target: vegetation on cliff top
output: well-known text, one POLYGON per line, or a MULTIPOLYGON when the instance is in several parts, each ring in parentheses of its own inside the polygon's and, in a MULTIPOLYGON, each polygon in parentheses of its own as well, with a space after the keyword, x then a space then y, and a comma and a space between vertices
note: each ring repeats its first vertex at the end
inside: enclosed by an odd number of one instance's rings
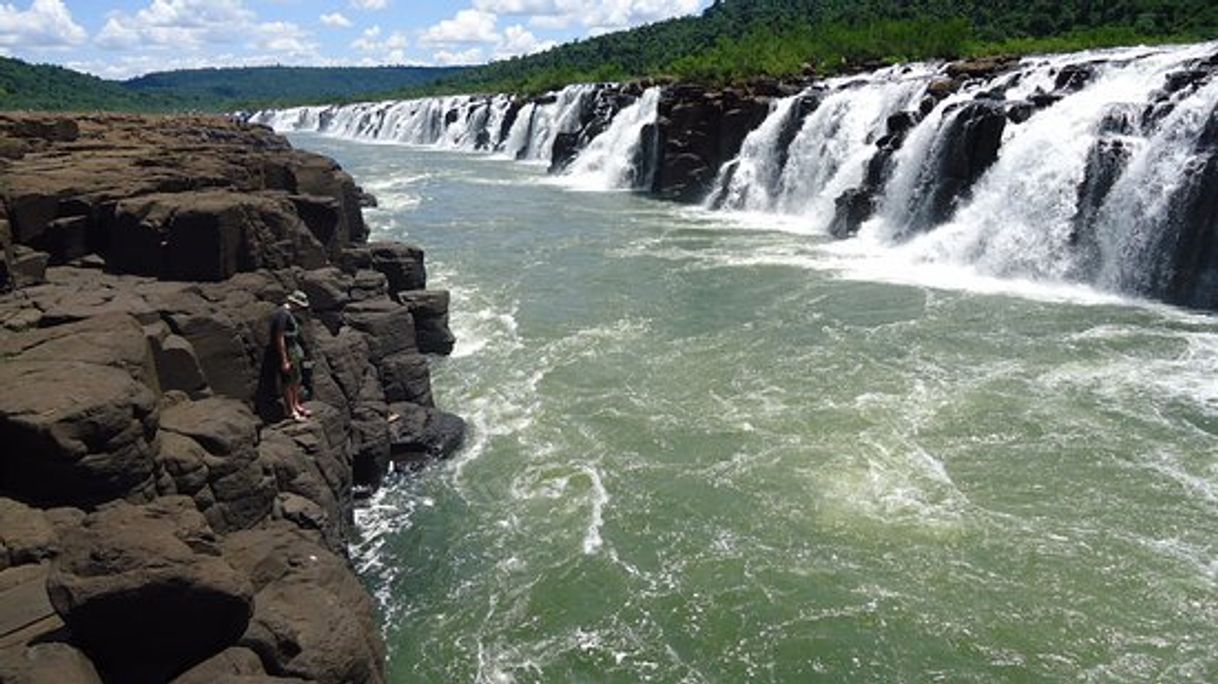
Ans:
POLYGON ((539 54, 493 63, 405 94, 482 91, 537 92, 574 82, 663 76, 719 84, 761 76, 784 77, 800 74, 806 64, 825 76, 866 64, 940 58, 955 58, 985 54, 1064 51, 1132 44, 1194 41, 1218 38, 1218 4, 1207 0, 719 0, 701 16, 681 18, 564 45, 539 54))

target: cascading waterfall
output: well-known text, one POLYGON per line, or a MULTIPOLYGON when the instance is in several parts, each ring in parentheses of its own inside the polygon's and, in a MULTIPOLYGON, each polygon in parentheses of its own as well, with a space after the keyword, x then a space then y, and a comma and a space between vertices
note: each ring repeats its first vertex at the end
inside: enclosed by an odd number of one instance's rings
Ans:
POLYGON ((884 69, 865 81, 857 78, 833 79, 826 84, 826 93, 801 123, 793 119, 800 112, 797 104, 821 95, 807 92, 779 101, 761 127, 747 137, 732 171, 721 173, 716 190, 711 193, 711 201, 726 209, 805 215, 823 231, 832 219, 834 202, 840 193, 862 182, 866 161, 874 151, 874 141, 882 135, 884 123, 891 114, 915 105, 934 69, 923 64, 884 69), (801 125, 791 140, 790 126, 801 125))
POLYGON ((653 87, 644 92, 637 102, 624 109, 616 116, 608 129, 594 139, 569 167, 565 175, 576 186, 593 189, 645 189, 648 183, 648 169, 644 160, 639 159, 639 151, 644 142, 643 137, 645 129, 656 122, 661 91, 660 87, 653 87))
MULTIPOLYGON (((989 276, 1081 282, 1112 290, 1201 306, 1218 306, 1218 249, 1205 231, 1217 230, 1209 203, 1218 187, 1218 43, 1159 48, 1142 47, 953 65, 913 64, 830 80, 769 104, 769 116, 744 138, 736 158, 719 168, 705 205, 711 209, 796 215, 806 232, 858 237, 870 249, 900 252, 914 262, 936 262, 968 267, 989 276)), ((679 168, 665 163, 689 147, 659 147, 681 131, 666 130, 662 90, 611 92, 608 101, 622 101, 607 115, 593 112, 609 87, 583 84, 523 103, 508 97, 454 97, 261 112, 251 118, 274 128, 501 154, 512 159, 551 162, 572 186, 660 191, 661 182, 680 188, 679 168)))
MULTIPOLYGON (((996 161, 947 221, 914 239, 905 248, 919 260, 966 264, 987 275, 1088 282, 1115 291, 1162 296, 1168 269, 1155 267, 1173 252, 1161 239, 1169 232, 1190 165, 1201 162, 1195 145, 1207 118, 1218 109, 1218 82, 1162 100, 1172 111, 1159 121, 1141 114, 1155 110, 1149 103, 1161 96, 1168 76, 1191 62, 1214 53, 1214 45, 1154 53, 1077 55, 1072 64, 1085 64, 1092 74, 1089 83, 1021 123, 1007 126, 996 161), (1110 176, 1097 192, 1095 177, 1110 176)), ((909 233, 908 225, 921 219, 897 191, 909 191, 900 181, 906 166, 923 165, 941 153, 933 144, 928 154, 920 155, 914 147, 902 159, 880 216, 863 229, 889 240, 909 233), (904 220, 906 229, 895 227, 904 220)), ((1071 66, 1055 59, 1055 64, 1034 63, 1025 67, 1031 77, 1071 66)), ((952 144, 941 132, 934 143, 940 147, 952 144)), ((940 180, 924 176, 917 182, 926 187, 940 180)), ((948 129, 944 122, 935 131, 948 129)))
POLYGON ((520 107, 506 132, 513 100, 503 95, 491 97, 458 96, 335 106, 304 107, 258 112, 249 117, 252 122, 268 125, 279 131, 305 131, 363 140, 393 142, 458 150, 500 152, 514 159, 547 161, 558 135, 578 129, 582 114, 599 85, 577 84, 520 107))
POLYGON ((1112 290, 1204 306, 1218 305, 1218 295, 1201 293, 1197 281, 1218 283, 1218 264, 1184 253, 1211 244, 1196 235, 1215 219, 1203 210, 1204 198, 1218 190, 1218 43, 1166 48, 1132 48, 1033 58, 978 74, 929 65, 884 70, 865 77, 831 81, 789 145, 779 143, 784 130, 791 128, 798 96, 778 101, 764 123, 747 138, 738 157, 722 169, 708 207, 800 215, 811 232, 826 232, 846 219, 857 221, 850 231, 831 230, 837 236, 855 233, 879 250, 896 248, 916 262, 939 262, 971 267, 983 275, 1082 282, 1112 290))

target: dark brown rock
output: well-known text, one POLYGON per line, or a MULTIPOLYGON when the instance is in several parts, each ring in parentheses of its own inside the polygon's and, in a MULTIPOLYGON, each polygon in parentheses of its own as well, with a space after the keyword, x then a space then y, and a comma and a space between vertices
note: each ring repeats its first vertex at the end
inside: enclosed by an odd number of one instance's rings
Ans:
POLYGON ((0 680, 6 684, 102 684, 102 680, 92 662, 79 650, 67 644, 51 642, 5 649, 0 649, 0 680))
POLYGON ((172 680, 171 684, 214 684, 218 679, 236 676, 253 677, 265 677, 266 673, 257 654, 246 648, 235 647, 229 648, 193 667, 172 680))
POLYGON ((0 570, 19 565, 39 563, 53 558, 58 552, 58 542, 56 530, 51 522, 42 511, 10 499, 0 498, 0 570))
POLYGON ((235 533, 223 541, 225 559, 250 577, 256 590, 254 614, 240 644, 258 653, 269 674, 304 678, 321 684, 372 683, 384 682, 384 646, 379 637, 372 602, 356 578, 348 570, 345 562, 289 523, 274 523, 266 528, 235 533))
POLYGON ((0 396, 0 442, 6 446, 0 460, 0 494, 44 506, 64 505, 89 506, 118 498, 146 496, 152 490, 152 439, 156 425, 155 398, 152 392, 125 372, 105 366, 75 362, 11 361, 0 365, 0 385, 6 389, 0 396))
POLYGON ((88 652, 109 680, 129 682, 161 682, 235 641, 247 627, 252 610, 252 586, 221 557, 215 536, 189 498, 175 497, 140 506, 119 503, 88 516, 81 527, 65 532, 63 553, 56 559, 47 587, 55 608, 72 630, 73 640, 88 652))

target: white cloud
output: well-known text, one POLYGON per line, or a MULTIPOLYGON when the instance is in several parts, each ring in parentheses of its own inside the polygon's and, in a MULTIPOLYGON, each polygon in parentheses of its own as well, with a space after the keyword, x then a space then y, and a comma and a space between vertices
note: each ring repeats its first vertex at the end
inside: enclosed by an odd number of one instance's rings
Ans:
POLYGON ((22 11, 12 4, 0 4, 0 47, 57 48, 79 45, 87 40, 87 33, 73 19, 70 11, 61 0, 32 0, 28 10, 22 11))
POLYGON ((95 42, 103 48, 122 51, 153 49, 193 52, 211 51, 216 45, 232 45, 250 50, 275 52, 278 58, 320 58, 318 45, 310 32, 291 22, 260 22, 254 12, 246 7, 243 0, 152 0, 147 6, 132 14, 119 11, 109 13, 105 24, 95 37, 95 42))
POLYGON ((473 0, 474 7, 481 11, 510 16, 527 17, 529 26, 542 29, 562 30, 578 24, 596 32, 620 29, 693 13, 699 10, 704 3, 700 0, 473 0))
POLYGON ((320 22, 324 25, 335 28, 350 28, 354 25, 352 21, 339 12, 336 12, 328 14, 324 14, 319 17, 320 22))
POLYGON ((496 48, 494 58, 499 59, 506 59, 514 56, 530 54, 543 51, 556 46, 556 41, 540 41, 530 31, 519 25, 513 25, 504 30, 502 40, 496 48))
POLYGON ((364 62, 370 64, 402 64, 408 61, 405 50, 408 46, 409 42, 404 34, 398 31, 392 33, 382 39, 382 29, 377 25, 365 30, 360 37, 351 42, 351 47, 367 55, 364 62))
POLYGON ((388 5, 388 0, 350 0, 350 6, 355 9, 367 11, 376 11, 385 9, 388 5))
POLYGON ((481 48, 475 47, 464 51, 454 52, 442 50, 437 52, 433 55, 436 64, 444 66, 470 65, 479 64, 485 61, 481 48))
POLYGON ((460 10, 452 19, 444 20, 424 31, 418 40, 421 45, 429 47, 456 47, 481 44, 496 44, 503 38, 495 30, 497 19, 495 14, 473 9, 460 10))

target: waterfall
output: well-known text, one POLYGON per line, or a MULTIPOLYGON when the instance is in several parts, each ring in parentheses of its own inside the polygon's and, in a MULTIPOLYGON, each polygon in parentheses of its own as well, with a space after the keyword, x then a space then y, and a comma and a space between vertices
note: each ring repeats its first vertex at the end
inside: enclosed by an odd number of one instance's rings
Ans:
MULTIPOLYGON (((988 275, 1090 283, 1111 290, 1149 296, 1165 296, 1175 256, 1170 241, 1179 228, 1180 193, 1189 188, 1190 170, 1204 164, 1208 156, 1196 148, 1206 122, 1218 109, 1218 82, 1213 80, 1194 91, 1183 90, 1161 101, 1171 112, 1160 120, 1141 114, 1153 112, 1169 76, 1194 61, 1215 53, 1213 45, 1157 52, 1085 54, 1072 57, 1071 64, 1085 64, 1093 73, 1088 84, 1006 131, 996 160, 948 220, 903 247, 918 260, 964 264, 988 275)), ((890 239, 904 234, 891 225, 912 218, 908 205, 889 200, 892 206, 867 228, 890 239)), ((930 152, 920 160, 912 153, 906 163, 926 163, 947 138, 944 123, 930 152)), ((1034 63, 1025 66, 1027 72, 1044 72, 1046 65, 1034 63)), ((933 185, 938 179, 922 178, 922 184, 933 185)))
POLYGON ((617 114, 608 129, 596 138, 577 156, 564 175, 575 186, 590 189, 647 189, 648 161, 639 154, 644 143, 644 130, 656 122, 661 91, 658 86, 645 91, 637 101, 617 114))
POLYGON ((913 262, 961 265, 988 276, 1084 283, 1114 291, 1201 306, 1218 306, 1218 217, 1218 43, 1163 48, 1130 48, 1027 58, 1012 64, 917 65, 827 82, 812 112, 804 115, 795 105, 803 95, 776 101, 767 119, 746 138, 738 157, 721 169, 707 208, 798 215, 812 230, 844 237, 857 231, 870 250, 895 250, 913 262))
POLYGON ((1127 48, 1025 58, 889 67, 872 73, 828 80, 790 96, 789 89, 767 96, 685 87, 640 91, 613 85, 575 85, 526 102, 505 96, 464 96, 258 112, 250 120, 282 130, 314 131, 339 136, 496 153, 518 160, 546 162, 569 186, 642 190, 670 197, 706 197, 706 209, 796 215, 806 231, 843 238, 857 235, 864 249, 900 255, 914 263, 943 263, 989 276, 1082 283, 1114 291, 1218 308, 1218 140, 1218 42, 1197 45, 1127 48), (719 148, 737 156, 724 164, 719 148))

